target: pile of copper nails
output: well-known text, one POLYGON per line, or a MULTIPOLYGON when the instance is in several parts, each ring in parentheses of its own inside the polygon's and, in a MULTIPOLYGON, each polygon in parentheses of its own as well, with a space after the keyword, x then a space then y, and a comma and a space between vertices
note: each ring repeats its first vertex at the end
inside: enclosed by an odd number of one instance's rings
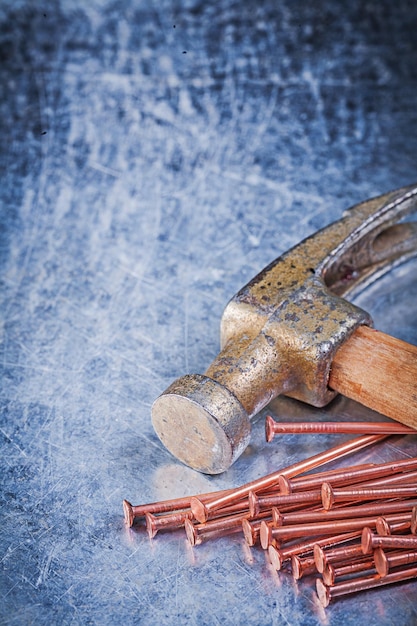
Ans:
POLYGON ((417 578, 417 457, 381 463, 369 463, 322 471, 313 471, 329 462, 339 460, 383 440, 390 435, 417 433, 412 429, 399 424, 359 423, 348 423, 349 430, 332 430, 336 423, 312 425, 287 424, 284 431, 280 430, 281 426, 268 417, 266 421, 266 440, 272 440, 274 434, 282 432, 333 432, 370 433, 345 442, 314 456, 234 489, 213 492, 136 506, 123 500, 125 520, 128 527, 145 520, 150 539, 160 531, 183 528, 192 547, 212 538, 241 532, 250 547, 259 546, 267 551, 269 561, 275 570, 291 573, 295 581, 307 576, 315 576, 317 596, 322 606, 327 606, 332 599, 360 591, 417 578))

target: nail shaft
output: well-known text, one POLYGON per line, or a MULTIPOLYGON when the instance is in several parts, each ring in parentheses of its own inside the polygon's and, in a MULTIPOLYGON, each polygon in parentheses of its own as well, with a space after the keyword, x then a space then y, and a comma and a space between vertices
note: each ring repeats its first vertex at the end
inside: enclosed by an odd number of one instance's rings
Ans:
MULTIPOLYGON (((286 513, 281 513, 281 511, 275 512, 274 520, 276 526, 285 526, 293 524, 308 523, 318 523, 330 520, 347 519, 352 518, 358 515, 362 517, 369 516, 381 516, 387 514, 391 514, 398 513, 402 511, 410 511, 412 506, 417 503, 417 500, 407 501, 397 501, 381 502, 336 508, 329 510, 322 510, 312 511, 304 510, 286 513)), ((410 514, 407 518, 410 519, 410 514)))
POLYGON ((410 527, 411 533, 416 534, 417 534, 417 506, 414 506, 412 512, 410 527))
POLYGON ((352 545, 345 546, 341 546, 331 549, 325 549, 325 546, 322 546, 317 543, 314 547, 314 555, 316 567, 318 572, 323 573, 327 566, 337 563, 354 559, 363 556, 362 548, 360 543, 356 543, 352 545))
POLYGON ((182 527, 186 519, 189 519, 193 517, 191 510, 189 510, 158 516, 158 517, 151 513, 146 513, 145 518, 147 531, 150 539, 154 538, 158 531, 163 530, 170 530, 182 527))
POLYGON ((271 442, 276 434, 363 434, 367 435, 374 434, 416 434, 416 430, 411 427, 403 425, 399 423, 383 422, 281 422, 277 422, 271 416, 267 416, 265 422, 265 432, 267 442, 271 442))
POLYGON ((305 576, 316 572, 315 562, 313 556, 303 557, 297 556, 299 555, 294 555, 291 559, 291 567, 294 580, 298 580, 305 576))
MULTIPOLYGON (((266 550, 271 540, 279 541, 287 541, 305 536, 316 537, 333 533, 339 533, 360 530, 368 526, 375 528, 377 516, 356 518, 352 518, 341 520, 334 520, 326 522, 315 523, 297 524, 275 528, 267 527, 263 524, 261 525, 260 536, 262 547, 266 550)), ((390 516, 387 516, 388 521, 390 516)), ((417 536, 414 540, 417 541, 417 536)))
POLYGON ((362 534, 362 550, 364 554, 370 553, 377 548, 387 549, 385 548, 406 549, 410 550, 417 549, 417 536, 413 535, 392 535, 382 536, 374 534, 369 527, 364 527, 362 534))
MULTIPOLYGON (((190 499, 194 496, 186 496, 183 497, 155 502, 141 505, 133 505, 127 500, 123 500, 123 506, 125 521, 130 528, 133 525, 135 518, 145 517, 147 512, 155 514, 171 512, 190 508, 190 499)), ((199 493, 199 498, 203 501, 233 492, 233 489, 224 490, 200 494, 199 493)))
MULTIPOLYGON (((370 464, 326 472, 316 473, 303 477, 297 477, 290 479, 284 476, 279 478, 279 485, 282 493, 285 493, 310 489, 325 482, 330 482, 332 486, 336 486, 341 483, 352 484, 360 482, 369 481, 382 477, 392 476, 398 474, 404 474, 417 469, 417 456, 413 458, 379 464, 370 464)), ((413 480, 416 477, 411 473, 409 477, 413 480)))
MULTIPOLYGON (((259 542, 260 528, 262 520, 250 520, 246 518, 242 520, 242 529, 244 536, 246 542, 248 546, 252 547, 259 542)), ((266 516, 265 521, 267 521, 270 519, 266 516)))
POLYGON ((386 553, 382 548, 377 548, 373 554, 376 570, 382 576, 387 576, 391 568, 399 567, 417 562, 417 550, 386 553))
POLYGON ((353 531, 355 532, 345 533, 338 535, 331 535, 320 539, 314 538, 277 549, 275 546, 270 545, 268 548, 268 552, 272 563, 277 570, 281 569, 285 562, 295 555, 307 555, 313 552, 315 545, 319 545, 323 547, 330 547, 357 539, 361 537, 361 531, 353 531))
POLYGON ((263 509, 270 509, 274 506, 298 505, 303 504, 317 503, 321 502, 321 490, 315 490, 286 495, 279 494, 275 495, 258 495, 254 492, 249 492, 249 509, 252 517, 258 514, 263 509))
POLYGON ((362 558, 353 562, 345 564, 338 565, 327 564, 322 573, 323 580, 325 584, 330 586, 335 584, 335 581, 345 576, 349 576, 367 571, 369 572, 376 573, 376 569, 374 559, 373 557, 362 557, 362 558))
POLYGON ((227 525, 225 524, 220 527, 214 528, 209 531, 204 532, 200 529, 198 524, 195 526, 191 520, 187 519, 184 524, 187 538, 191 546, 200 545, 205 536, 209 535, 212 537, 218 537, 236 533, 241 531, 241 520, 239 523, 230 521, 227 525))
POLYGON ((331 509, 334 504, 340 502, 356 502, 370 500, 385 500, 395 498, 409 498, 417 496, 417 485, 405 485, 390 487, 359 488, 352 488, 334 489, 331 484, 326 482, 322 486, 322 500, 323 508, 327 510, 331 509))
MULTIPOLYGON (((194 524, 190 519, 186 519, 184 522, 186 533, 191 545, 196 545, 200 543, 205 536, 215 534, 218 536, 224 535, 233 532, 242 531, 242 523, 244 519, 246 519, 245 515, 240 514, 236 514, 225 517, 222 517, 203 523, 194 524)), ((267 519, 268 515, 266 513, 260 516, 263 519, 267 519)))
POLYGON ((332 599, 348 594, 398 582, 412 579, 417 577, 417 567, 415 567, 391 573, 384 577, 382 577, 378 574, 356 579, 345 581, 328 587, 321 579, 317 579, 316 583, 317 595, 322 606, 327 607, 332 599))
MULTIPOLYGON (((170 530, 184 526, 185 519, 193 519, 193 514, 190 508, 184 510, 155 515, 148 512, 145 516, 147 530, 150 538, 154 538, 158 531, 163 530, 170 530)), ((220 517, 229 516, 237 513, 249 515, 248 503, 244 504, 240 503, 222 509, 220 517)), ((214 518, 218 517, 217 512, 214 512, 212 517, 214 518)))
MULTIPOLYGON (((223 507, 239 500, 248 495, 250 491, 258 492, 265 489, 277 483, 281 474, 287 477, 293 477, 297 475, 311 470, 328 462, 336 460, 360 450, 375 443, 382 441, 387 436, 383 435, 371 435, 357 438, 334 447, 318 454, 254 481, 249 482, 232 492, 205 502, 199 498, 200 504, 198 507, 191 507, 196 518, 201 522, 206 522, 209 512, 223 507)), ((193 503, 196 504, 196 498, 193 503)))
POLYGON ((411 525, 411 514, 405 513, 398 515, 398 520, 389 522, 386 519, 383 515, 379 517, 376 521, 376 530, 377 534, 381 536, 385 536, 397 533, 398 534, 406 534, 410 531, 411 525))

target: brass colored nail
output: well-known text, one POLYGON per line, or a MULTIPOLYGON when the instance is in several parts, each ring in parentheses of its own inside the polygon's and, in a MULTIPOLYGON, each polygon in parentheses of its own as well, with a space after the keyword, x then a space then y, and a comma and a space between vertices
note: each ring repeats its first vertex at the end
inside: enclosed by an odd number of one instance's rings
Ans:
POLYGON ((341 546, 331 549, 326 550, 324 546, 316 544, 314 548, 314 555, 316 567, 318 572, 323 573, 328 566, 333 564, 355 559, 363 556, 362 548, 360 543, 354 543, 356 544, 345 546, 341 546))
POLYGON ((359 434, 363 435, 378 434, 384 434, 388 435, 397 434, 415 434, 415 429, 398 423, 384 422, 297 422, 277 422, 271 416, 267 416, 265 422, 266 441, 271 442, 276 434, 359 434))
POLYGON ((317 571, 315 565, 314 556, 302 557, 295 555, 291 559, 291 565, 293 577, 296 580, 300 580, 303 576, 311 574, 317 571))
POLYGON ((316 587, 318 598, 323 607, 327 607, 332 599, 348 594, 370 589, 393 583, 412 579, 417 577, 417 567, 413 567, 391 573, 384 577, 382 577, 378 574, 361 578, 357 578, 338 583, 332 586, 328 586, 320 579, 316 579, 316 587))
POLYGON ((364 554, 368 554, 379 547, 385 549, 385 548, 408 549, 410 550, 417 549, 417 536, 413 535, 394 535, 382 536, 374 534, 369 527, 364 527, 362 534, 362 550, 364 554))
POLYGON ((362 557, 362 558, 349 563, 344 563, 337 565, 327 564, 322 573, 323 580, 325 584, 330 586, 334 585, 336 580, 344 576, 349 576, 367 571, 372 573, 376 573, 376 569, 373 557, 362 557))
POLYGON ((376 570, 382 576, 387 576, 391 568, 394 568, 415 563, 417 562, 417 550, 393 552, 386 553, 382 548, 377 548, 373 554, 376 570))
POLYGON ((199 498, 201 506, 192 508, 195 517, 201 522, 207 521, 209 513, 214 510, 219 509, 229 504, 239 501, 248 495, 250 491, 258 492, 277 484, 280 476, 292 477, 311 470, 328 462, 341 458, 385 439, 386 435, 371 435, 356 438, 327 450, 318 454, 254 481, 248 483, 236 489, 231 493, 218 497, 204 503, 199 498))
POLYGON ((417 486, 406 486, 363 488, 352 488, 334 489, 330 483, 327 482, 322 484, 322 500, 323 508, 327 510, 331 509, 334 504, 340 502, 357 502, 369 500, 374 500, 396 498, 408 498, 417 496, 417 486))

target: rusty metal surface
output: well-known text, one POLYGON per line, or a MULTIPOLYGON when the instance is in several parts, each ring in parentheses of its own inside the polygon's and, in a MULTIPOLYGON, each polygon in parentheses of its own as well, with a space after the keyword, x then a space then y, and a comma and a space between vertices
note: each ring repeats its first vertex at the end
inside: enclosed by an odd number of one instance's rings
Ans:
MULTIPOLYGON (((349 436, 287 435, 265 444, 263 413, 253 423, 250 447, 222 476, 208 477, 178 463, 162 447, 151 426, 150 404, 180 372, 203 371, 219 350, 219 321, 227 300, 266 264, 361 200, 415 182, 416 146, 416 4, 402 0, 365 3, 312 2, 214 2, 149 0, 32 2, 28 0, 3 0, 0 6, 1 247, 1 513, 0 624, 235 624, 314 626, 416 624, 415 583, 407 583, 334 601, 324 612, 317 604, 313 583, 273 573, 263 551, 247 548, 238 535, 189 548, 184 532, 160 533, 150 542, 143 527, 127 531, 123 522, 122 499, 138 503, 236 486, 318 452, 349 436)), ((417 263, 410 261, 354 299, 357 305, 370 312, 377 328, 416 344, 417 263)), ((376 419, 381 417, 339 397, 326 408, 309 408, 295 400, 280 397, 267 408, 276 419, 376 419)), ((379 461, 416 455, 415 438, 397 437, 371 453, 379 461)))

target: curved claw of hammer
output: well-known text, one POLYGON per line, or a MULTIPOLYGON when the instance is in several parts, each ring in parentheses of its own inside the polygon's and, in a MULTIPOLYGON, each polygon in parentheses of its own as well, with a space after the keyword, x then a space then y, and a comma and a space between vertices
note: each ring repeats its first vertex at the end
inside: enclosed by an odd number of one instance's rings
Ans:
POLYGON ((204 375, 192 374, 178 379, 153 403, 152 420, 156 433, 171 453, 187 465, 204 473, 215 474, 226 470, 246 448, 250 437, 250 419, 278 394, 285 394, 316 406, 325 406, 335 395, 328 385, 332 361, 337 351, 361 325, 372 326, 372 319, 368 313, 350 303, 343 296, 369 284, 383 273, 417 253, 417 225, 412 222, 398 222, 417 209, 417 186, 413 185, 372 199, 357 205, 346 211, 342 218, 306 239, 267 266, 232 298, 224 311, 221 324, 221 351, 204 375))

